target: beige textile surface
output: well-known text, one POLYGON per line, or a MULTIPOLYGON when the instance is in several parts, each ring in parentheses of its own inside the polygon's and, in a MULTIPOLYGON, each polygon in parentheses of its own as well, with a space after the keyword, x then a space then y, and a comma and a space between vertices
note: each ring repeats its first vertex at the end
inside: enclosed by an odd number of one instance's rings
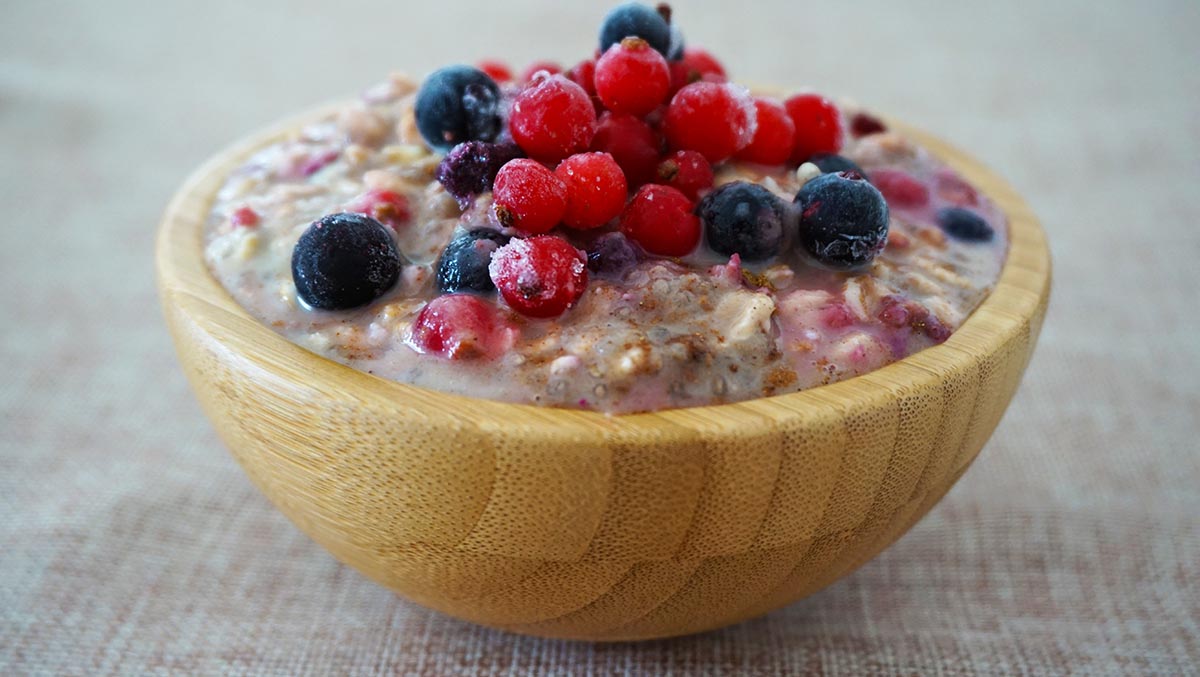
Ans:
POLYGON ((754 621, 705 635, 641 644, 594 645, 517 637, 457 622, 398 599, 337 562, 298 532, 255 491, 215 438, 183 382, 156 305, 151 268, 152 228, 172 189, 207 155, 246 131, 306 106, 352 93, 397 67, 420 73, 447 62, 500 54, 519 64, 543 56, 572 61, 588 51, 604 5, 595 3, 149 2, 9 2, 0 5, 0 192, 5 214, 0 257, 0 674, 432 674, 1197 675, 1200 658, 1200 298, 1200 4, 1193 0, 1133 2, 1021 2, 677 3, 689 39, 717 51, 734 75, 848 95, 963 145, 1014 182, 1044 221, 1055 254, 1056 288, 1040 346, 1010 411, 975 465, 924 521, 876 560, 808 600, 754 621))

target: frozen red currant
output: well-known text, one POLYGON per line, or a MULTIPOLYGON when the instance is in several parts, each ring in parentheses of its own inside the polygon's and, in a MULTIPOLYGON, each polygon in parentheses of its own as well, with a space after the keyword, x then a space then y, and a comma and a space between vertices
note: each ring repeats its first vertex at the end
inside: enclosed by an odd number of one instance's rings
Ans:
POLYGON ((872 172, 870 181, 882 194, 890 206, 914 208, 923 206, 929 202, 930 192, 926 185, 908 173, 897 170, 880 169, 872 172))
POLYGON ((515 239, 494 253, 489 268, 491 279, 508 305, 521 314, 532 317, 545 318, 558 316, 574 305, 585 291, 588 279, 585 255, 563 239, 552 235, 544 235, 526 239, 515 239))
POLYGON ((656 182, 676 188, 691 200, 696 201, 703 192, 713 187, 714 175, 710 164, 704 156, 695 151, 681 150, 670 154, 658 165, 656 182))
POLYGON ((673 96, 666 113, 663 130, 673 149, 695 150, 714 163, 727 159, 750 142, 755 129, 756 111, 748 91, 735 85, 706 82, 697 82, 686 86, 673 96))
POLYGON ((726 77, 726 72, 721 63, 707 51, 696 47, 689 47, 684 49, 684 53, 681 62, 691 71, 701 75, 716 75, 723 79, 726 77))
POLYGON ((691 252, 699 243, 701 232, 701 221, 693 212, 693 204, 682 192, 669 186, 650 184, 640 188, 622 214, 620 224, 622 232, 648 252, 663 256, 683 256, 691 252))
POLYGON ((514 141, 531 157, 548 162, 557 161, 567 156, 587 149, 595 132, 596 112, 590 98, 581 86, 561 75, 541 76, 515 98, 509 124, 514 141))
POLYGON ((535 61, 527 66, 520 76, 519 83, 528 83, 533 81, 535 75, 541 71, 545 71, 551 75, 561 73, 563 68, 558 64, 554 62, 543 60, 535 61))
POLYGON ((407 223, 411 217, 411 212, 408 200, 402 195, 394 191, 382 189, 372 189, 357 198, 348 206, 346 211, 367 215, 384 224, 396 229, 407 223))
POLYGON ((566 72, 566 75, 569 79, 578 84, 590 95, 596 95, 595 81, 596 63, 594 60, 588 59, 577 64, 566 72))
POLYGON ((590 148, 594 151, 609 153, 621 168, 629 185, 635 187, 655 180, 662 143, 657 133, 645 122, 631 115, 607 112, 600 116, 597 129, 590 148))
POLYGON ((669 64, 671 75, 671 93, 673 94, 683 87, 694 82, 703 81, 720 83, 726 81, 726 74, 720 63, 708 53, 698 48, 686 48, 682 59, 669 64))
POLYGON ((640 117, 651 112, 666 99, 670 87, 671 79, 666 59, 641 38, 629 37, 609 48, 596 64, 594 79, 597 94, 607 108, 618 113, 625 113, 640 117))
POLYGON ((844 130, 840 112, 834 103, 816 93, 807 93, 793 96, 785 101, 784 105, 795 126, 795 144, 791 158, 792 163, 798 164, 819 153, 839 153, 844 140, 844 130))
POLYGON ((493 190, 493 205, 498 220, 504 227, 514 227, 526 233, 539 234, 552 230, 562 219, 567 207, 567 187, 561 179, 539 162, 528 159, 516 159, 508 162, 498 171, 493 190))
POLYGON ((452 359, 497 358, 514 345, 518 332, 502 315, 497 308, 479 297, 471 294, 450 294, 437 297, 426 304, 416 318, 410 331, 409 342, 419 352, 438 355, 452 359))
POLYGON ((505 83, 513 80, 513 75, 508 66, 501 61, 492 59, 486 59, 478 62, 477 67, 498 83, 505 83))
POLYGON ((567 207, 563 222, 568 226, 579 229, 588 229, 602 226, 620 214, 626 202, 628 191, 625 175, 611 154, 598 152, 574 154, 556 167, 555 174, 567 185, 567 207))
POLYGON ((773 99, 763 98, 756 98, 754 102, 756 110, 756 129, 750 144, 737 153, 736 157, 741 160, 770 165, 785 164, 792 154, 795 138, 795 126, 787 111, 781 103, 773 99))

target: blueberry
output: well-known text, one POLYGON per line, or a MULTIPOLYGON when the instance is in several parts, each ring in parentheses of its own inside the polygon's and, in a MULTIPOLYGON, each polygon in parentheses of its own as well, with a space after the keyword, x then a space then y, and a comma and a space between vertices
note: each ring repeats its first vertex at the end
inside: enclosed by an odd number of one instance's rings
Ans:
POLYGON ((390 230, 378 221, 365 215, 350 213, 337 213, 322 218, 314 223, 302 234, 293 251, 291 264, 293 279, 300 299, 311 308, 327 310, 348 309, 368 304, 388 291, 397 281, 403 262, 390 230))
POLYGON ((600 31, 600 49, 602 54, 610 47, 627 37, 634 36, 644 39, 657 51, 666 56, 670 53, 671 45, 671 30, 666 19, 654 9, 636 2, 630 2, 618 6, 609 12, 605 18, 600 31))
POLYGON ((446 247, 439 259, 436 272, 437 288, 442 292, 470 291, 484 293, 493 291, 495 287, 490 277, 488 268, 492 253, 509 242, 510 238, 497 231, 486 228, 477 228, 458 233, 446 247))
POLYGON ((514 143, 497 144, 478 141, 469 141, 456 146, 443 158, 436 171, 436 178, 458 202, 464 210, 478 194, 492 190, 493 184, 497 173, 502 166, 509 161, 523 156, 521 149, 514 143))
POLYGON ((845 157, 840 155, 829 153, 819 153, 811 157, 808 161, 813 163, 825 174, 851 171, 856 173, 869 181, 869 177, 867 173, 860 168, 857 164, 845 157))
POLYGON ((639 261, 640 255, 638 249, 622 232, 611 232, 599 236, 587 249, 588 268, 598 274, 618 277, 639 261))
POLYGON ((956 239, 971 242, 984 242, 991 241, 994 236, 994 229, 981 217, 972 211, 959 207, 949 207, 941 210, 937 213, 937 223, 947 234, 956 239))
POLYGON ((819 262, 832 268, 845 269, 861 266, 871 262, 883 249, 886 244, 889 224, 888 208, 882 194, 868 182, 853 172, 822 174, 804 184, 794 199, 800 210, 799 239, 800 246, 819 262))
POLYGON ((469 66, 456 65, 442 68, 431 74, 423 83, 416 99, 415 112, 418 129, 430 146, 439 151, 446 151, 463 141, 491 141, 500 133, 502 125, 499 105, 501 96, 497 85, 485 72, 469 66))
POLYGON ((679 61, 683 58, 685 46, 685 42, 682 33, 676 24, 670 24, 670 45, 668 49, 667 57, 668 61, 679 61))
POLYGON ((697 206, 696 213, 702 220, 708 245, 713 251, 725 255, 739 254, 742 259, 749 261, 763 260, 778 253, 784 241, 787 223, 792 219, 788 205, 769 190, 758 184, 739 181, 722 185, 705 196, 697 206))

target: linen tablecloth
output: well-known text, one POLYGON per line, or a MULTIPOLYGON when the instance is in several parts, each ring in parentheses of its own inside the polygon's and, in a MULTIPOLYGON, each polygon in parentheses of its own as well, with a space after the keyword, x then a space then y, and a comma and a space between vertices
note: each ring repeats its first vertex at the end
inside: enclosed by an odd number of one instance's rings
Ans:
POLYGON ((441 64, 499 55, 519 67, 538 57, 570 62, 590 53, 604 4, 508 2, 66 2, 15 0, 0 6, 0 201, 4 236, 0 246, 0 674, 455 675, 561 674, 1100 675, 1196 675, 1200 652, 1200 58, 1200 2, 1017 2, 677 3, 676 14, 690 42, 714 50, 735 77, 843 94, 949 138, 1010 178, 1041 216, 1052 243, 1057 283, 1041 342, 1012 406, 980 458, 939 506, 882 556, 813 597, 757 620, 703 635, 641 644, 587 644, 513 636, 449 619, 397 598, 336 561, 292 526, 259 495, 218 442, 183 381, 157 307, 152 270, 153 228, 170 194, 194 165, 238 135, 307 106, 355 93, 395 68, 422 74, 441 64))

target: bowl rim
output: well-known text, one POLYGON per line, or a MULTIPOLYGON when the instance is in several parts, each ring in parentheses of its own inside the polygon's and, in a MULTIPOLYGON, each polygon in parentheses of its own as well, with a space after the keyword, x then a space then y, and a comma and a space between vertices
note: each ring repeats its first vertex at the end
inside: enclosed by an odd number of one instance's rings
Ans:
POLYGON ((313 394, 398 410, 423 419, 453 418, 487 428, 542 425, 553 435, 584 436, 670 427, 678 432, 727 429, 738 421, 774 421, 835 415, 850 406, 894 403, 897 395, 935 384, 951 372, 961 372, 977 365, 981 357, 995 354, 1017 334, 1030 332, 1048 298, 1051 275, 1050 253, 1043 230, 1030 208, 1011 185, 966 153, 939 138, 886 116, 884 122, 963 175, 995 203, 1008 218, 1009 250, 995 287, 946 342, 920 351, 895 362, 848 379, 795 392, 737 402, 625 414, 512 403, 442 392, 383 378, 328 359, 289 341, 246 312, 210 272, 204 258, 203 232, 216 194, 230 173, 261 148, 285 138, 305 125, 330 116, 347 102, 321 106, 261 129, 224 148, 193 171, 169 202, 158 228, 155 253, 157 285, 164 311, 180 313, 223 348, 221 358, 241 361, 243 366, 294 384, 309 385, 313 394))

